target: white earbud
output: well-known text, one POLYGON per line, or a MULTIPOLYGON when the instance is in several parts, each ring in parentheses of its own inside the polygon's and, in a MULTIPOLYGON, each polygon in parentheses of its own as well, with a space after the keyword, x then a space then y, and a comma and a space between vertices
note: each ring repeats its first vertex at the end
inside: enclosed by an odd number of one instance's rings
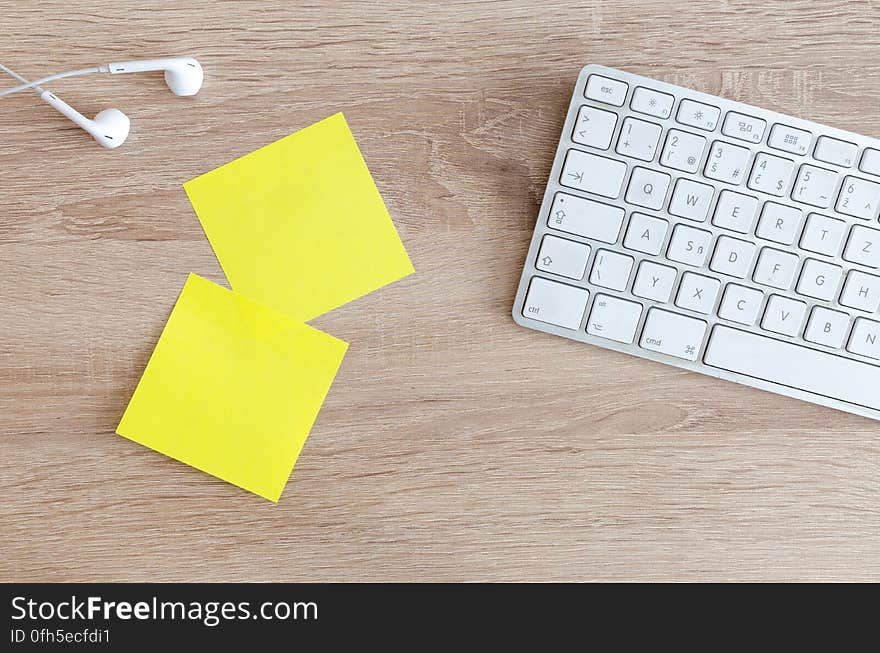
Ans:
POLYGON ((7 67, 0 64, 1 69, 24 83, 13 88, 0 91, 0 97, 30 88, 40 94, 41 99, 85 130, 104 147, 112 149, 121 146, 129 134, 130 121, 124 113, 114 108, 101 111, 91 120, 79 113, 52 93, 41 88, 40 84, 70 77, 95 73, 106 73, 117 74, 156 71, 163 71, 167 86, 176 96, 191 96, 197 94, 201 88, 204 78, 204 72, 198 61, 191 57, 174 57, 114 63, 61 73, 30 82, 7 67))
POLYGON ((176 57, 112 63, 108 65, 109 73, 114 74, 159 71, 164 71, 165 81, 170 90, 177 96, 191 96, 197 94, 201 87, 204 79, 204 72, 198 61, 191 57, 176 57))
POLYGON ((93 120, 88 119, 49 91, 45 91, 40 95, 41 99, 89 133, 96 141, 106 148, 111 149, 118 147, 124 143, 129 133, 130 125, 130 120, 124 113, 115 108, 106 109, 98 113, 93 120))

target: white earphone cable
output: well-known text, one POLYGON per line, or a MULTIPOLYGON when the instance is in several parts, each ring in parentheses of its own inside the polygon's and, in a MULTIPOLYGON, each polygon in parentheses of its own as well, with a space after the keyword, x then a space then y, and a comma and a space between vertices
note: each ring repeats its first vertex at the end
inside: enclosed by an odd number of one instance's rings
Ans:
POLYGON ((0 63, 0 68, 5 72, 11 76, 21 81, 26 83, 25 87, 32 87, 37 93, 41 94, 45 91, 38 85, 43 82, 37 81, 39 82, 32 83, 11 69, 7 67, 0 63))
POLYGON ((75 70, 53 75, 39 79, 33 82, 29 82, 20 76, 11 71, 0 63, 0 67, 8 73, 25 82, 24 84, 13 88, 0 91, 0 97, 21 91, 29 88, 33 88, 39 92, 43 92, 39 85, 64 78, 102 72, 109 72, 109 70, 104 66, 75 70))

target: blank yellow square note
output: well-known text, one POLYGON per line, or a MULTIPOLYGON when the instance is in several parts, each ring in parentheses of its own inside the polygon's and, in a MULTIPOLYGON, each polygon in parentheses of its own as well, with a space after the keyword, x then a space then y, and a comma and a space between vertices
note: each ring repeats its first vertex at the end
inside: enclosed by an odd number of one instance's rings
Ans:
POLYGON ((273 501, 277 502, 348 347, 346 343, 199 277, 190 274, 117 429, 116 433, 273 501))
POLYGON ((183 184, 184 188, 233 290, 276 309, 304 322, 413 272, 411 263, 343 115, 339 113, 183 184))

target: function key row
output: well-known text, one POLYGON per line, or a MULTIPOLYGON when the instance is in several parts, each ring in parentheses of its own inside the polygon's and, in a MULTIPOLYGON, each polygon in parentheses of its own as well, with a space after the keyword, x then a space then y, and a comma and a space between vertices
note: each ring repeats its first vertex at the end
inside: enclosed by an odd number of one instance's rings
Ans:
MULTIPOLYGON (((767 143, 770 148, 800 156, 807 156, 813 143, 813 133, 777 122, 771 128, 767 143)), ((724 135, 753 144, 762 143, 767 125, 763 119, 734 111, 727 111, 721 130, 724 135)), ((854 167, 858 152, 857 144, 821 135, 815 142, 813 158, 820 161, 847 168, 854 167)), ((639 86, 633 92, 630 107, 635 112, 663 119, 671 117, 675 98, 670 94, 639 86)), ((721 117, 721 108, 688 99, 682 99, 675 119, 679 123, 707 131, 714 131, 721 117)), ((595 101, 619 107, 624 105, 629 87, 629 83, 594 74, 589 77, 584 96, 595 101)), ((862 156, 858 169, 868 174, 880 176, 880 150, 867 147, 862 156)))

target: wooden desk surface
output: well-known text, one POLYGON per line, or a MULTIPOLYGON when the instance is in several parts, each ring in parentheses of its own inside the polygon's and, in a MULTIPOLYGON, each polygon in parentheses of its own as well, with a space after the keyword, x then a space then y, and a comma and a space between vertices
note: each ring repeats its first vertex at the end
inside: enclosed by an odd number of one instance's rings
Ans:
POLYGON ((202 94, 188 101, 171 96, 157 75, 71 79, 48 86, 87 115, 115 105, 132 118, 132 136, 122 149, 108 153, 29 94, 0 99, 0 484, 0 580, 746 580, 880 579, 880 423, 522 329, 509 318, 515 289, 576 74, 586 62, 596 62, 880 137, 880 6, 875 1, 723 2, 529 2, 381 3, 343 2, 287 3, 155 2, 149 11, 132 1, 26 3, 1 0, 2 62, 29 77, 121 59, 192 53, 208 74, 202 94), (181 187, 182 182, 337 111, 345 111, 418 273, 314 322, 352 345, 279 505, 272 504, 112 434, 189 270, 223 283, 223 276, 181 187))

